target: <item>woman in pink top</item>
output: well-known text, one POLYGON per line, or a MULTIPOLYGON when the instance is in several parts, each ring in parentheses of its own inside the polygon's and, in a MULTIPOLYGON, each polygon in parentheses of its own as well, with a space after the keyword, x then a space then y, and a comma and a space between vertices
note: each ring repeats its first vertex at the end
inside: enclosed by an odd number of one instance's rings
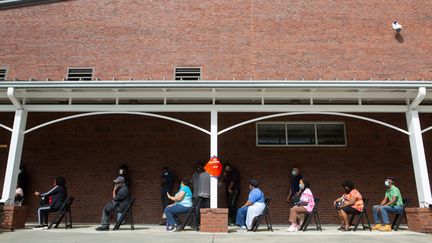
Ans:
POLYGON ((300 198, 299 202, 293 203, 296 205, 290 209, 290 216, 289 220, 291 224, 291 226, 286 230, 289 232, 294 232, 299 230, 298 217, 299 214, 308 213, 312 211, 315 205, 315 203, 313 195, 310 189, 310 184, 308 180, 302 179, 299 184, 300 188, 300 198))

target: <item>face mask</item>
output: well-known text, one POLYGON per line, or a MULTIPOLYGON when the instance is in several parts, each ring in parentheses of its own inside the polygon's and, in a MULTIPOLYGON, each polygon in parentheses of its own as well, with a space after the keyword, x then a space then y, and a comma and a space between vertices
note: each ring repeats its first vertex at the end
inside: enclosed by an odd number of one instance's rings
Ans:
POLYGON ((352 191, 349 189, 345 189, 346 194, 347 193, 350 193, 352 191))
POLYGON ((299 187, 302 191, 304 188, 304 184, 300 184, 299 187))
POLYGON ((297 171, 293 170, 292 173, 293 176, 296 176, 297 175, 297 171))
POLYGON ((165 172, 164 175, 167 176, 168 174, 168 172, 165 172))
POLYGON ((124 172, 123 168, 122 170, 121 168, 119 171, 119 174, 123 174, 124 172))
POLYGON ((385 181, 384 185, 385 183, 385 186, 389 187, 390 185, 391 184, 387 181, 385 181))

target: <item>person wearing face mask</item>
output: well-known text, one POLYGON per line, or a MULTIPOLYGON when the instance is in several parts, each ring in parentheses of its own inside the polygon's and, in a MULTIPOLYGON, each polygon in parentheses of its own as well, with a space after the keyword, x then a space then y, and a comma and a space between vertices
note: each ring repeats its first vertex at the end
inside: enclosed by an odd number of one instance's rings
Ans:
POLYGON ((403 203, 401 194, 399 189, 394 185, 395 179, 394 177, 386 177, 384 183, 387 189, 386 188, 385 196, 380 205, 373 206, 373 213, 375 225, 372 229, 386 232, 392 231, 389 219, 388 213, 403 213, 403 203), (381 214, 382 222, 380 216, 381 214))
POLYGON ((240 175, 237 169, 233 167, 228 163, 227 162, 224 166, 225 184, 225 192, 228 209, 228 222, 230 225, 234 225, 235 223, 237 211, 237 203, 240 192, 240 175))
POLYGON ((299 183, 300 190, 299 194, 300 198, 299 202, 294 205, 290 210, 290 214, 289 221, 291 223, 290 227, 286 230, 289 232, 295 232, 299 230, 300 226, 298 222, 298 216, 299 214, 310 213, 313 209, 315 205, 314 197, 311 190, 310 189, 310 185, 309 181, 305 179, 301 179, 299 183))
POLYGON ((341 226, 338 230, 346 231, 350 231, 350 227, 348 217, 349 214, 360 212, 363 210, 363 200, 361 195, 359 191, 355 187, 353 182, 348 180, 341 183, 344 190, 344 194, 339 198, 335 200, 333 204, 338 211, 339 217, 341 220, 341 226))
MULTIPOLYGON (((162 213, 168 204, 169 206, 170 201, 168 197, 167 198, 167 193, 171 192, 174 182, 175 179, 174 176, 167 166, 162 168, 161 183, 161 192, 160 190, 161 195, 162 213)), ((166 225, 166 220, 165 222, 166 217, 165 213, 163 213, 162 218, 163 219, 160 223, 160 225, 166 225)))
POLYGON ((128 166, 125 164, 124 164, 119 167, 119 172, 118 176, 120 176, 124 178, 125 184, 129 189, 130 187, 130 182, 128 172, 128 166))
MULTIPOLYGON (((194 173, 192 175, 192 179, 191 179, 193 198, 192 200, 194 204, 197 200, 199 195, 198 195, 200 183, 200 175, 203 171, 203 167, 201 163, 198 163, 195 167, 194 173)), ((194 221, 198 220, 194 217, 193 217, 190 226, 196 225, 196 222, 194 221)), ((196 208, 196 214, 197 216, 200 212, 200 208, 198 205, 196 208)))
POLYGON ((300 190, 299 185, 300 180, 304 177, 300 174, 300 172, 299 170, 296 166, 292 168, 291 175, 290 188, 289 193, 286 200, 287 203, 294 203, 298 202, 299 196, 298 194, 300 190))
POLYGON ((187 213, 190 211, 193 204, 192 201, 192 193, 189 187, 189 180, 182 180, 180 186, 180 190, 173 196, 170 195, 169 192, 166 193, 168 198, 175 202, 167 206, 164 210, 167 220, 166 231, 171 232, 176 231, 178 227, 177 221, 176 219, 178 215, 187 213))
POLYGON ((130 199, 130 194, 128 188, 125 184, 125 179, 121 176, 120 176, 113 180, 114 186, 112 193, 112 200, 104 208, 102 214, 101 225, 95 229, 98 231, 108 231, 110 223, 111 215, 115 212, 122 212, 125 208, 127 204, 130 199))
POLYGON ((248 199, 244 205, 239 209, 237 211, 236 221, 236 225, 240 226, 239 232, 244 232, 248 230, 246 229, 251 229, 253 220, 255 217, 261 215, 265 207, 265 200, 264 193, 259 189, 259 185, 256 180, 252 179, 249 183, 249 187, 250 191, 248 199))

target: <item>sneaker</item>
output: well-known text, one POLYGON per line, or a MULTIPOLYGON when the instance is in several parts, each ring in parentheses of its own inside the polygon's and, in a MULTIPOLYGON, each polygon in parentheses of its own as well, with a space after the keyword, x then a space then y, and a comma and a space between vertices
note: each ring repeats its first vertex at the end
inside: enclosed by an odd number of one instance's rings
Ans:
POLYGON ((380 228, 384 227, 380 224, 374 224, 376 225, 372 227, 372 230, 380 230, 380 228))
POLYGON ((247 228, 245 226, 241 226, 237 231, 238 232, 247 232, 247 228))
POLYGON ((384 232, 391 232, 392 231, 391 226, 392 225, 386 225, 382 227, 379 229, 379 231, 384 232))
POLYGON ((48 225, 46 224, 41 224, 36 226, 32 229, 43 229, 44 227, 48 227, 48 225))
POLYGON ((298 226, 293 224, 287 229, 287 232, 297 232, 298 230, 298 226))
POLYGON ((99 231, 108 231, 109 229, 109 227, 101 226, 98 227, 94 230, 99 231))
POLYGON ((177 229, 177 225, 170 225, 172 226, 168 226, 167 229, 168 232, 175 232, 177 229))

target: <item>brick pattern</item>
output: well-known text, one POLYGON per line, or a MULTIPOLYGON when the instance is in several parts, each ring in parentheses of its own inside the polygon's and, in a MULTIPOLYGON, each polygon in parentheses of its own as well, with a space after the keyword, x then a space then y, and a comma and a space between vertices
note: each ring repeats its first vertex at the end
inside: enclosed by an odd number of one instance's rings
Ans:
POLYGON ((76 0, 0 11, 0 33, 5 33, 0 40, 2 50, 0 65, 9 66, 9 78, 64 79, 68 66, 84 66, 95 67, 95 77, 109 80, 115 77, 119 79, 174 79, 174 66, 203 66, 203 79, 302 79, 357 79, 398 80, 406 78, 410 80, 432 80, 430 37, 432 33, 430 15, 432 3, 424 0, 399 1, 396 6, 390 1, 363 1, 360 5, 357 1, 329 0, 303 1, 292 0, 276 1, 242 0, 238 1, 223 0, 201 1, 136 1, 130 0, 114 1, 104 0, 100 1, 76 0), (402 31, 403 43, 398 42, 390 24, 397 19, 404 27, 402 31))
POLYGON ((432 233, 432 210, 425 208, 407 208, 406 211, 407 218, 408 222, 408 226, 409 230, 424 233, 432 233))
POLYGON ((212 209, 207 208, 203 209, 199 209, 201 210, 201 225, 200 230, 201 232, 222 233, 228 233, 228 209, 226 208, 220 208, 212 209))
MULTIPOLYGON (((173 122, 152 118, 121 115, 104 115, 70 120, 43 128, 27 134, 24 143, 22 162, 27 168, 29 183, 24 204, 29 206, 28 222, 37 222, 36 210, 40 203, 32 195, 35 190, 48 191, 54 177, 62 174, 66 179, 69 194, 76 198, 72 208, 74 222, 99 223, 103 206, 110 200, 112 181, 117 174, 118 166, 125 163, 129 166, 132 192, 137 199, 134 209, 134 218, 137 223, 159 223, 161 216, 159 177, 163 166, 169 166, 179 178, 191 178, 195 162, 209 160, 209 136, 196 130, 173 122)), ((304 176, 311 181, 313 194, 321 199, 319 210, 323 223, 338 223, 337 214, 332 206, 332 201, 343 193, 341 182, 346 179, 351 179, 362 194, 370 199, 370 206, 380 203, 384 195, 384 176, 394 175, 403 196, 411 199, 410 206, 418 205, 408 139, 406 135, 381 126, 363 121, 346 118, 310 115, 273 119, 283 121, 345 121, 346 127, 348 147, 290 147, 280 148, 255 146, 255 128, 253 124, 237 128, 219 137, 219 156, 222 163, 228 162, 240 170, 242 186, 238 207, 247 199, 248 189, 247 181, 252 178, 259 180, 263 192, 272 198, 270 213, 273 223, 288 223, 289 208, 285 201, 288 192, 291 166, 296 165, 300 167, 304 176)), ((221 129, 233 124, 263 114, 242 114, 220 113, 219 120, 221 129)), ((192 122, 205 128, 209 127, 209 114, 192 113, 194 114, 164 114, 192 122)), ((28 129, 45 121, 68 115, 57 113, 29 113, 28 129)), ((400 127, 405 127, 403 114, 362 114, 369 117, 388 122, 400 127)), ((0 149, 0 184, 2 187, 7 158, 7 149, 0 149)), ((432 132, 423 134, 427 159, 432 158, 432 132)), ((423 127, 432 123, 432 115, 421 115, 423 127)), ((219 191, 219 207, 226 207, 222 185, 219 191)), ((2 129, 0 135, 2 142, 8 144, 10 133, 2 129)), ((7 114, 0 122, 11 125, 12 114, 7 114)), ((428 163, 429 175, 432 176, 432 164, 428 163)), ((175 185, 173 193, 179 186, 175 185)))
POLYGON ((26 218, 27 217, 28 207, 26 206, 0 206, 0 214, 3 219, 2 218, 1 224, 1 228, 11 230, 17 229, 26 227, 25 226, 26 218))

